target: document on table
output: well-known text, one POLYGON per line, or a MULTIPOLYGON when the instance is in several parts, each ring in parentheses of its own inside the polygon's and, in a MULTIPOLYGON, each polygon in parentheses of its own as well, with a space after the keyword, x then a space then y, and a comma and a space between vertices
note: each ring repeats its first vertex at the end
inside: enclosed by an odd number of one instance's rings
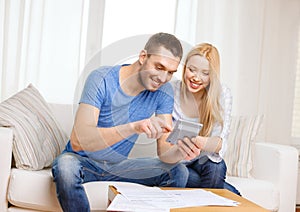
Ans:
POLYGON ((218 206, 237 206, 239 203, 235 201, 222 197, 211 192, 201 189, 181 190, 183 189, 173 190, 162 190, 157 187, 151 187, 143 186, 131 188, 127 186, 116 185, 117 191, 122 194, 117 194, 116 196, 107 209, 109 211, 163 211, 168 211, 172 208, 194 207, 197 206, 207 206, 211 205, 218 206))

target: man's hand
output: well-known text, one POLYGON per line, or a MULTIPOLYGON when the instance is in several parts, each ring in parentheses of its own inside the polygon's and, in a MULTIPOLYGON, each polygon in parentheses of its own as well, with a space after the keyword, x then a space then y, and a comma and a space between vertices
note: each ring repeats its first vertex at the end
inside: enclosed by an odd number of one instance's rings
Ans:
POLYGON ((145 133, 146 134, 148 138, 154 138, 156 139, 161 137, 163 133, 166 133, 171 131, 172 129, 170 125, 164 120, 161 118, 153 116, 153 117, 135 122, 132 123, 133 126, 137 134, 145 133))

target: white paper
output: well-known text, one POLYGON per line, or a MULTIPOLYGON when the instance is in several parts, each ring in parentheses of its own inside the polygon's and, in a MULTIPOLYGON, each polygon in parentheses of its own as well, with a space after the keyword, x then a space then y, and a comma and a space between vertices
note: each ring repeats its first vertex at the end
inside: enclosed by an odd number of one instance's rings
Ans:
POLYGON ((134 187, 119 185, 115 185, 117 191, 121 193, 117 195, 107 209, 111 211, 128 211, 132 212, 143 211, 168 211, 172 208, 194 207, 201 206, 237 206, 239 203, 235 201, 225 198, 203 189, 197 189, 185 190, 181 189, 175 190, 162 190, 157 187, 150 187, 144 186, 134 187))
POLYGON ((239 203, 235 201, 228 199, 213 193, 209 191, 205 191, 204 189, 192 189, 190 190, 165 190, 165 192, 171 196, 173 195, 175 197, 184 204, 184 207, 207 206, 237 206, 239 203))
POLYGON ((107 209, 107 211, 114 211, 133 212, 137 212, 141 211, 146 212, 168 212, 170 211, 169 208, 159 207, 159 205, 153 205, 143 201, 131 201, 126 198, 123 195, 119 194, 118 193, 107 209))

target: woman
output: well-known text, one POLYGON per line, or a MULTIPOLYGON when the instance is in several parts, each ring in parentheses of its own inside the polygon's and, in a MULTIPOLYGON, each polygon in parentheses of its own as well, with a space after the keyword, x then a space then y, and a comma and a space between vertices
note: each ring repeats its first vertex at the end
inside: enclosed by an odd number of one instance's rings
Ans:
POLYGON ((220 63, 218 50, 210 44, 206 43, 202 43, 194 47, 187 55, 183 69, 182 81, 178 80, 172 81, 175 101, 173 115, 173 120, 182 119, 195 122, 201 122, 203 126, 197 137, 190 139, 201 151, 198 157, 190 161, 184 161, 189 171, 189 177, 187 187, 208 188, 226 188, 240 195, 238 191, 231 185, 225 182, 226 172, 226 165, 222 157, 226 149, 226 141, 228 137, 230 122, 232 103, 232 98, 230 90, 226 86, 222 86, 220 82, 220 63))

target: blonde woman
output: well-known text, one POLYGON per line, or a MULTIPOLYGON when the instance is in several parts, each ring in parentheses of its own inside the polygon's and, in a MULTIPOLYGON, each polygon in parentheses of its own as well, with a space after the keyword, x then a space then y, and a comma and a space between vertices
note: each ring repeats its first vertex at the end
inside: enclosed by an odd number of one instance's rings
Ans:
POLYGON ((222 157, 226 149, 226 142, 228 137, 230 122, 232 103, 232 98, 230 90, 225 86, 220 84, 220 62, 218 50, 210 44, 206 43, 202 43, 194 47, 188 54, 185 60, 183 71, 182 80, 175 80, 171 82, 174 90, 174 97, 175 101, 173 115, 173 121, 180 119, 202 123, 203 127, 197 137, 189 139, 185 138, 179 142, 185 143, 189 149, 193 149, 196 145, 197 150, 193 153, 200 154, 197 158, 190 160, 184 161, 189 171, 189 175, 188 182, 186 187, 215 188, 226 188, 238 194, 240 193, 231 185, 225 182, 226 172, 226 165, 222 157))

